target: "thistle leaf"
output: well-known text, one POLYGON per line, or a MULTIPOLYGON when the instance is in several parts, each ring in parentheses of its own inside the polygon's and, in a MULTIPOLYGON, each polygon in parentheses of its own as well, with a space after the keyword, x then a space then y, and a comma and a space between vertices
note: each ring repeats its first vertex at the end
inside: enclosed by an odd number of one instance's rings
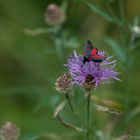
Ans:
POLYGON ((60 115, 57 115, 57 117, 59 121, 64 127, 69 128, 75 130, 79 132, 83 132, 83 129, 76 126, 65 121, 64 120, 61 116, 60 118, 60 115))
POLYGON ((106 107, 95 104, 96 110, 100 111, 107 112, 110 110, 106 107))
POLYGON ((53 115, 54 119, 57 115, 58 117, 58 115, 63 108, 64 108, 67 103, 67 100, 65 98, 56 108, 53 115))
POLYGON ((102 106, 95 104, 94 104, 96 108, 96 110, 110 113, 111 114, 118 115, 122 115, 123 113, 119 110, 114 108, 110 108, 108 107, 102 106))

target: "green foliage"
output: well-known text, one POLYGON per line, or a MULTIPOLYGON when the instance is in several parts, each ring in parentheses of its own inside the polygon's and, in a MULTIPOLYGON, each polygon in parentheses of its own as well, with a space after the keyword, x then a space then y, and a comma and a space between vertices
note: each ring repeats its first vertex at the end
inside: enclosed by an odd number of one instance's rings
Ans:
POLYGON ((104 18, 108 21, 114 23, 115 23, 115 21, 113 17, 105 10, 99 5, 95 4, 96 3, 92 4, 88 2, 86 2, 87 6, 94 12, 98 14, 104 18))
POLYGON ((118 68, 121 73, 120 78, 123 81, 119 83, 113 83, 112 86, 101 87, 93 92, 92 96, 94 103, 99 102, 99 103, 95 111, 93 106, 91 115, 93 122, 91 125, 90 139, 116 139, 113 137, 118 137, 124 133, 128 128, 132 128, 132 133, 138 135, 140 130, 139 121, 139 115, 140 111, 139 100, 139 86, 140 80, 139 76, 140 66, 139 62, 140 36, 132 31, 133 27, 138 26, 139 28, 139 9, 140 1, 106 0, 102 1, 88 0, 76 0, 72 2, 67 0, 50 1, 43 0, 39 1, 27 0, 6 0, 0 0, 0 15, 1 19, 0 24, 0 115, 0 122, 1 124, 6 121, 14 121, 21 129, 21 140, 64 139, 83 140, 85 137, 70 129, 82 132, 84 127, 84 109, 85 105, 84 96, 80 89, 74 90, 74 96, 70 97, 75 114, 80 118, 81 125, 77 124, 75 118, 70 114, 73 114, 69 106, 64 104, 60 106, 57 115, 61 112, 65 117, 60 116, 63 123, 71 128, 66 130, 57 120, 53 118, 53 112, 56 105, 60 103, 61 99, 61 95, 57 93, 54 88, 54 80, 51 83, 51 79, 55 79, 63 72, 63 63, 65 63, 70 52, 71 52, 75 49, 82 52, 85 40, 89 39, 94 40, 95 46, 99 46, 104 49, 102 46, 107 46, 113 50, 107 54, 112 55, 118 59, 121 64, 118 68), (52 27, 49 26, 44 23, 44 13, 46 6, 51 3, 57 3, 66 13, 66 21, 63 25, 52 27), (114 100, 121 103, 124 113, 121 117, 117 115, 118 111, 115 106, 109 106, 114 104, 114 100), (47 131, 56 134, 52 137, 44 137, 43 133, 47 131), (112 126, 109 137, 106 132, 108 126, 112 126), (116 5, 112 5, 110 4, 116 1, 116 5), (69 114, 66 117, 65 112, 69 114), (106 19, 105 23, 102 19, 106 19), (100 16, 93 16, 96 14, 100 16))
POLYGON ((135 118, 140 112, 140 105, 139 105, 131 111, 126 118, 126 122, 130 122, 133 118, 134 120, 134 116, 135 118))
POLYGON ((45 109, 50 108, 48 109, 53 110, 55 106, 60 100, 60 96, 56 95, 55 97, 51 96, 44 97, 40 100, 36 106, 35 105, 34 112, 38 113, 36 112, 42 111, 40 110, 47 108, 45 109))
POLYGON ((42 135, 40 134, 30 134, 28 135, 27 135, 21 138, 20 140, 39 140, 37 139, 41 138, 42 135))
POLYGON ((121 62, 125 63, 126 61, 126 53, 124 48, 119 44, 118 43, 118 42, 111 38, 110 37, 106 37, 104 40, 105 43, 110 46, 116 55, 120 60, 121 62))

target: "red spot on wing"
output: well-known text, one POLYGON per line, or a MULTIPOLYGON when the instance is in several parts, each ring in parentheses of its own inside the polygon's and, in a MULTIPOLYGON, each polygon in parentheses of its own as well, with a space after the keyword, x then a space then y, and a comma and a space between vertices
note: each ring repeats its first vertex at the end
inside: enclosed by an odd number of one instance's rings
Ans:
POLYGON ((85 55, 88 53, 84 52, 84 56, 85 55))
POLYGON ((89 57, 88 60, 91 61, 92 59, 92 57, 89 57))
POLYGON ((98 51, 98 49, 96 48, 94 48, 91 53, 91 55, 94 55, 92 56, 97 55, 98 51))
POLYGON ((98 49, 96 48, 94 48, 91 53, 92 58, 97 59, 105 59, 105 57, 100 55, 98 55, 98 49))
POLYGON ((106 57, 103 56, 97 55, 93 55, 93 58, 98 59, 102 59, 106 57))

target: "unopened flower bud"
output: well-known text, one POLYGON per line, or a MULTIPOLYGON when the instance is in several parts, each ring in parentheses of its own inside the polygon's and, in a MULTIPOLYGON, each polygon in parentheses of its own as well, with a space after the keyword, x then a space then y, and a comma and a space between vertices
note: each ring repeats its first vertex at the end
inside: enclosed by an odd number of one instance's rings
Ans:
POLYGON ((65 13, 64 12, 60 7, 55 4, 51 4, 47 6, 45 13, 45 21, 48 25, 53 26, 61 24, 65 21, 66 17, 65 13))
POLYGON ((71 77, 69 73, 65 73, 59 77, 56 81, 55 85, 56 87, 55 88, 60 92, 65 93, 69 91, 70 91, 70 90, 72 87, 72 81, 71 77))
POLYGON ((132 29, 132 31, 137 37, 140 36, 140 27, 138 26, 134 26, 132 29))
POLYGON ((16 125, 10 122, 6 122, 2 127, 0 130, 0 140, 18 140, 20 136, 20 129, 16 127, 16 125))

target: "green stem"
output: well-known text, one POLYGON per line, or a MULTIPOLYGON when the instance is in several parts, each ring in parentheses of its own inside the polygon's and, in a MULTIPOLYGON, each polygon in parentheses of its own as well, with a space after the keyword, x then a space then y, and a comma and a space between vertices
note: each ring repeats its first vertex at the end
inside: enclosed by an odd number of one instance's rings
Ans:
POLYGON ((123 0, 119 0, 118 2, 119 2, 120 13, 121 19, 124 23, 124 9, 123 0))
POLYGON ((87 95, 87 101, 86 114, 87 117, 86 120, 87 118, 86 123, 86 129, 87 127, 86 132, 86 140, 89 140, 89 133, 90 125, 89 127, 90 115, 90 100, 91 94, 90 91, 87 95))
POLYGON ((72 112, 73 113, 75 118, 78 122, 80 125, 80 122, 78 118, 76 113, 75 112, 71 102, 70 98, 68 94, 65 94, 66 98, 68 101, 68 103, 72 112))
POLYGON ((53 37, 54 40, 56 51, 58 55, 62 62, 66 59, 63 58, 66 58, 66 50, 64 42, 65 41, 63 33, 65 31, 63 31, 62 27, 58 27, 57 31, 54 33, 54 39, 53 37))

